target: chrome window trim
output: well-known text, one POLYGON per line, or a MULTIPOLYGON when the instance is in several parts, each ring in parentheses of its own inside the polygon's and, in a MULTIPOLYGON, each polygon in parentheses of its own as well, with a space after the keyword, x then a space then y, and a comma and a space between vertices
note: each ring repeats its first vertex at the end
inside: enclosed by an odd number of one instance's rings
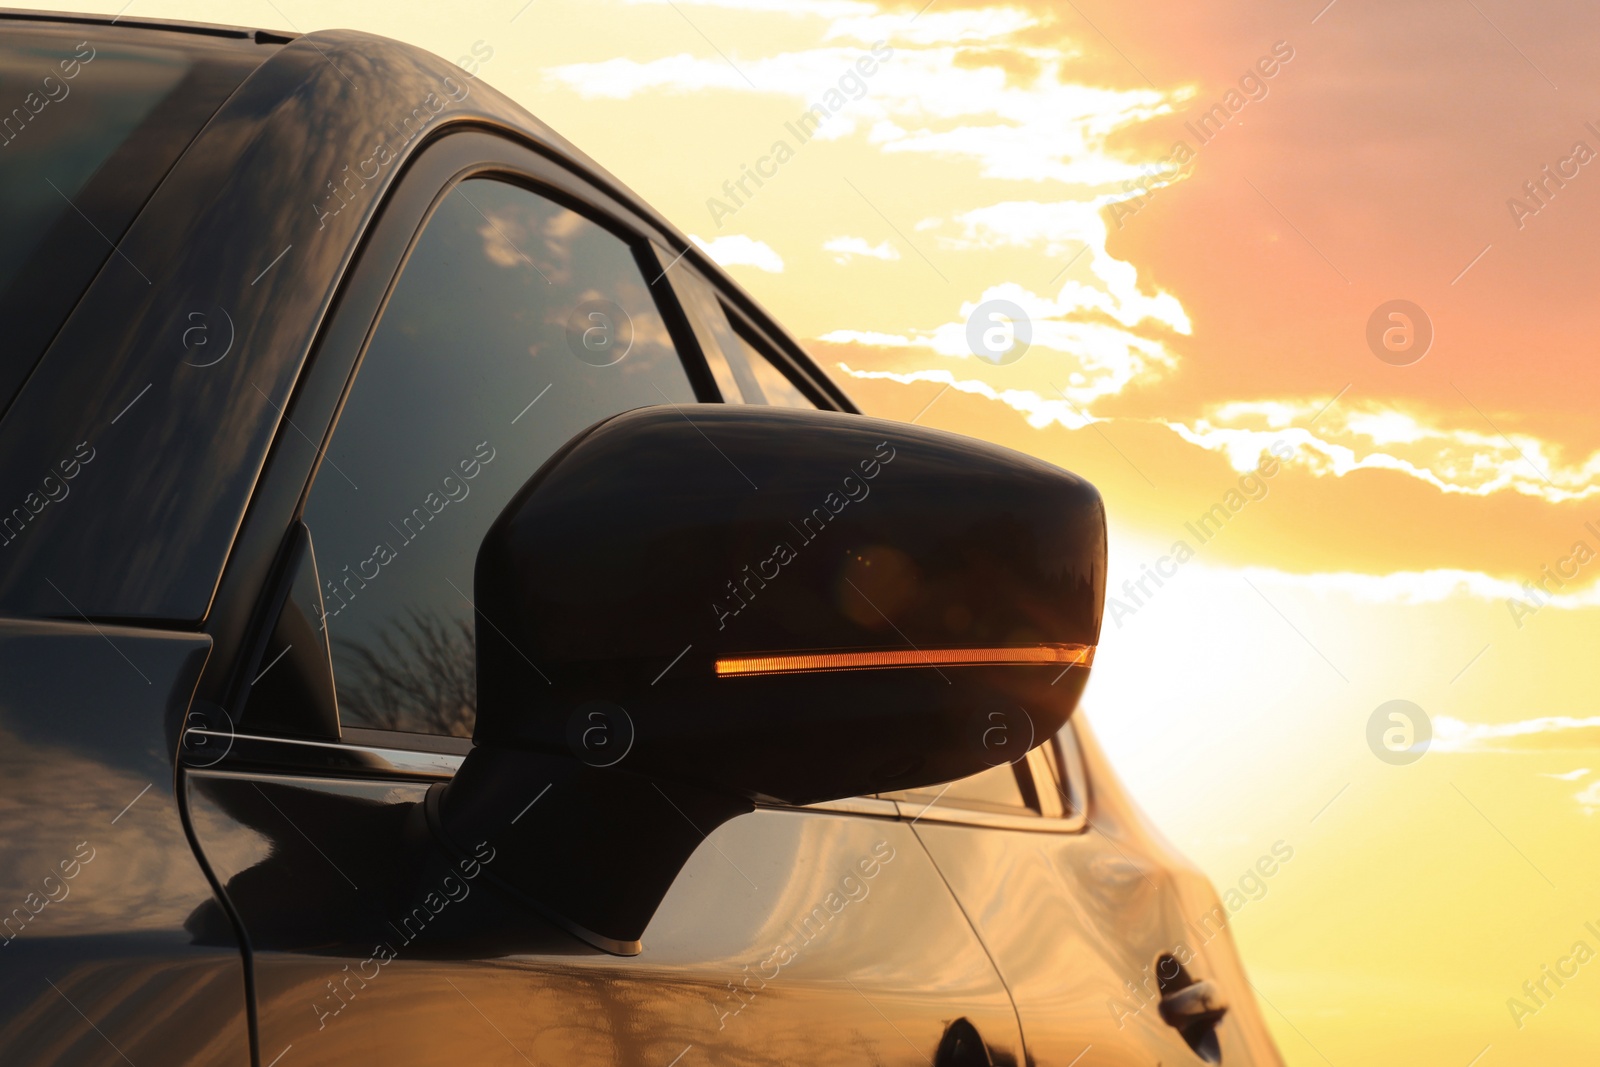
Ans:
MULTIPOLYGON (((269 768, 303 776, 334 777, 398 777, 436 781, 450 781, 466 757, 461 754, 345 742, 334 742, 193 729, 188 732, 228 744, 226 756, 208 763, 186 757, 184 766, 191 771, 232 772, 242 768, 269 768)), ((937 799, 927 804, 870 797, 856 797, 807 805, 759 804, 758 808, 884 818, 913 823, 921 821, 978 828, 1056 834, 1081 832, 1088 825, 1085 812, 1066 818, 1037 815, 1014 815, 955 807, 941 807, 937 799)))
MULTIPOLYGON (((911 822, 925 821, 982 828, 1053 834, 1075 834, 1085 831, 1089 826, 1086 810, 1079 810, 1068 815, 1039 814, 1016 815, 961 807, 956 804, 941 805, 937 797, 929 803, 901 800, 892 801, 900 810, 900 817, 911 822)), ((1039 749, 1030 750, 1024 763, 1033 778, 1035 789, 1041 799, 1050 793, 1058 797, 1063 811, 1070 800, 1057 786, 1039 749)), ((1074 760, 1080 768, 1080 780, 1083 773, 1081 752, 1074 747, 1074 760)))
POLYGON ((464 758, 474 748, 470 738, 451 735, 416 733, 396 730, 362 727, 345 724, 341 726, 342 741, 346 744, 381 749, 396 749, 411 752, 442 753, 464 758))
POLYGON ((1084 828, 1087 820, 1048 817, 1037 815, 1013 815, 953 807, 941 808, 936 802, 926 805, 894 800, 902 818, 914 823, 922 821, 981 828, 1053 834, 1076 833, 1084 828))
POLYGON ((196 759, 191 753, 184 758, 184 764, 189 770, 228 769, 244 766, 280 768, 297 772, 362 777, 404 777, 448 781, 459 769, 466 756, 458 754, 372 745, 236 733, 191 728, 187 733, 212 738, 227 745, 226 755, 216 760, 196 759))
POLYGON ((896 802, 868 796, 821 802, 806 805, 793 805, 778 803, 757 803, 759 809, 840 814, 899 820, 902 814, 896 802))
POLYGON ((1027 751, 1026 758, 1034 790, 1039 804, 1039 814, 1046 819, 1062 819, 1068 809, 1062 792, 1056 786, 1051 762, 1047 755, 1047 749, 1051 749, 1051 742, 1027 751))
POLYGON ((1057 789, 1064 805, 1070 805, 1074 810, 1060 821, 1073 824, 1075 830, 1084 830, 1089 826, 1088 814, 1091 792, 1087 768, 1076 733, 1075 720, 1069 720, 1058 735, 1070 734, 1071 746, 1056 744, 1064 775, 1067 779, 1066 787, 1057 789))

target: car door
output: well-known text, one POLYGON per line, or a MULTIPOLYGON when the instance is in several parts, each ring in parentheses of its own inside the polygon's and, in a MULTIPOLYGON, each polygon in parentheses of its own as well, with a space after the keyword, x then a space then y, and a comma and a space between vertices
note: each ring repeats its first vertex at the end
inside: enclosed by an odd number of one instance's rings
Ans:
MULTIPOLYGON (((227 906, 203 921, 238 924, 248 943, 261 1064, 529 1064, 1016 1063, 1022 1054, 1014 1010, 992 963, 895 804, 869 799, 805 810, 761 808, 713 830, 678 877, 632 956, 584 942, 501 887, 494 843, 447 855, 429 829, 427 795, 462 763, 474 725, 474 635, 489 622, 471 604, 474 556, 484 531, 524 481, 574 434, 601 418, 638 405, 671 404, 692 422, 694 403, 719 397, 700 350, 726 310, 720 298, 689 310, 681 287, 710 284, 657 249, 665 238, 560 166, 477 132, 446 139, 421 158, 370 240, 286 421, 283 450, 316 449, 310 488, 292 495, 270 469, 243 540, 282 544, 258 589, 225 580, 223 595, 251 598, 251 640, 239 642, 228 703, 200 707, 184 781, 197 843, 227 906)), ((571 799, 528 783, 527 804, 559 808, 571 799)))
MULTIPOLYGON (((920 808, 915 829, 991 952, 1016 1002, 1029 1060, 1038 1067, 1123 1067, 1209 1063, 1270 1063, 1237 1012, 1214 1019, 1206 1011, 1229 1006, 1227 993, 1244 987, 1242 972, 1235 975, 1212 942, 1221 912, 1200 875, 1180 863, 1142 822, 1101 760, 1093 776, 1084 757, 1086 728, 1081 712, 1055 736, 1014 763, 988 773, 987 792, 974 803, 974 785, 960 782, 941 797, 936 790, 896 796, 904 808, 920 808)), ((1260 1022, 1242 996, 1236 1005, 1251 1023, 1260 1022)))

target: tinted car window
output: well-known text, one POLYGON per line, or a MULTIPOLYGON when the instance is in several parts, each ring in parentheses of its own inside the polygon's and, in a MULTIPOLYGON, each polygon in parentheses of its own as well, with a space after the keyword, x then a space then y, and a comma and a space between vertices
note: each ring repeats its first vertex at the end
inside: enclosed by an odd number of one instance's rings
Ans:
POLYGON ((674 289, 693 326, 722 398, 726 402, 815 409, 819 406, 808 398, 779 367, 778 362, 768 355, 763 344, 753 339, 739 315, 724 304, 713 284, 688 265, 669 269, 674 289))
POLYGON ((817 405, 805 395, 761 349, 747 338, 742 331, 734 331, 744 357, 768 404, 776 406, 805 409, 816 409, 817 405))
POLYGON ((13 40, 0 43, 0 85, 11 87, 14 100, 0 99, 0 144, 5 165, 0 168, 0 287, 9 287, 20 274, 54 220, 72 212, 71 203, 91 177, 185 75, 189 62, 180 54, 126 47, 114 52, 84 40, 73 46, 61 38, 36 42, 13 40))
POLYGON ((712 284, 686 265, 680 265, 669 272, 676 292, 692 323, 723 400, 730 403, 766 404, 766 399, 745 359, 740 340, 735 333, 712 284))
POLYGON ((447 194, 419 239, 369 344, 305 508, 321 575, 342 721, 348 725, 470 737, 475 717, 473 570, 480 539, 506 503, 548 457, 580 430, 609 415, 648 404, 694 402, 693 391, 629 243, 587 217, 529 190, 500 180, 472 179, 447 194))
POLYGON ((26 376, 102 263, 157 284, 157 263, 135 264, 113 248, 159 181, 209 117, 259 60, 222 49, 132 42, 108 27, 20 27, 8 22, 0 47, 0 317, 9 331, 0 364, 0 410, 26 376))

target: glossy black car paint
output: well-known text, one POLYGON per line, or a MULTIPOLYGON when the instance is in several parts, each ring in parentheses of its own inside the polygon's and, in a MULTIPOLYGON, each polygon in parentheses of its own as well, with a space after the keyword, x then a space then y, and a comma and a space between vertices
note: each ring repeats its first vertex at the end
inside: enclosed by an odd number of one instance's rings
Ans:
MULTIPOLYGON (((80 20, 82 33, 253 50, 263 60, 176 163, 119 242, 152 284, 111 255, 0 424, 0 501, 22 500, 36 475, 88 441, 98 454, 68 499, 43 511, 0 559, 0 718, 5 735, 3 882, 11 921, 1 950, 0 1063, 435 1064, 443 1062, 1057 1064, 1195 1062, 1153 1005, 1122 1026, 1098 997, 1121 977, 1129 986, 1200 917, 1218 911, 1214 892, 1144 825, 1091 743, 1092 823, 1057 827, 959 825, 944 813, 867 799, 820 810, 762 806, 712 830, 667 891, 632 958, 601 952, 495 885, 496 841, 461 841, 464 856, 439 851, 429 831, 427 796, 451 779, 465 748, 445 741, 397 752, 372 733, 308 739, 327 725, 244 736, 228 717, 249 704, 290 583, 297 511, 369 328, 431 203, 464 173, 509 173, 571 191, 657 249, 667 290, 674 256, 712 278, 831 407, 852 409, 779 328, 668 225, 526 112, 444 60, 361 33, 325 32, 292 41, 80 20), (229 334, 228 358, 199 367, 182 341, 196 311, 229 334), (1046 862, 1013 893, 1007 881, 1027 851, 1046 862), (392 158, 371 170, 375 143, 391 144, 392 158)), ((1225 1063, 1279 1063, 1225 935, 1189 966, 1225 988, 1232 1008, 1219 1030, 1225 1063)), ((705 400, 717 397, 707 370, 694 366, 695 324, 669 320, 705 400)), ((527 780, 524 795, 535 804, 547 781, 527 780)))
POLYGON ((173 761, 195 683, 211 647, 206 636, 126 629, 106 624, 0 621, 0 842, 0 938, 0 1061, 8 1065, 105 1063, 120 1053, 139 1063, 249 1063, 246 970, 232 925, 202 922, 217 907, 213 887, 193 858, 173 761))

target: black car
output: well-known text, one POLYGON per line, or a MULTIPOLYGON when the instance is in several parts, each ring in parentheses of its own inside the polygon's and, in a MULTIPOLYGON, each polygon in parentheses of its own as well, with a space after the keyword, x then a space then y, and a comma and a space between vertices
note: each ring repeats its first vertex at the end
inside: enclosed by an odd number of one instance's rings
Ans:
POLYGON ((1104 508, 1091 485, 1048 464, 973 440, 862 416, 778 324, 673 228, 582 154, 475 76, 486 50, 457 64, 359 32, 288 35, 205 26, 16 13, 0 15, 0 893, 0 1064, 322 1064, 1094 1064, 1279 1063, 1227 931, 1228 910, 1126 799, 1075 708, 1098 641, 1106 562, 1104 508))

